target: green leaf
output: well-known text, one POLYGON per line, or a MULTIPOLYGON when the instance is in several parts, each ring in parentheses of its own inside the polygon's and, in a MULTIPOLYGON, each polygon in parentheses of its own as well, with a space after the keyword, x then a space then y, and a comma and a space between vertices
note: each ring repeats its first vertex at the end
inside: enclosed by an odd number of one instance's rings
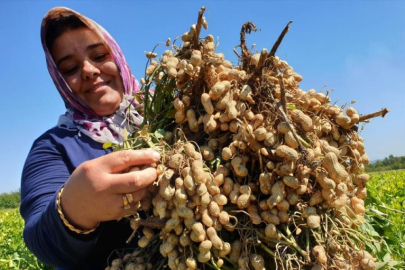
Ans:
POLYGON ((382 268, 388 265, 388 263, 386 262, 377 262, 375 264, 376 266, 376 270, 380 269, 384 269, 382 268))
POLYGON ((375 208, 370 208, 370 210, 377 214, 382 216, 386 216, 387 214, 380 211, 375 208))
POLYGON ((138 103, 142 103, 143 102, 141 98, 140 99, 139 95, 135 94, 134 97, 134 98, 138 103))
POLYGON ((113 147, 115 144, 111 142, 107 142, 105 143, 104 143, 102 147, 104 148, 102 149, 107 149, 113 147))
POLYGON ((286 105, 288 109, 293 110, 295 110, 296 109, 295 105, 291 104, 288 104, 286 105))
POLYGON ((371 225, 367 222, 366 222, 364 223, 363 223, 361 227, 368 235, 376 237, 380 237, 380 236, 371 225))
POLYGON ((123 133, 123 138, 125 142, 128 138, 128 133, 125 127, 124 128, 123 133))
POLYGON ((386 253, 383 258, 384 263, 385 262, 393 260, 392 259, 390 254, 388 253, 386 253))
POLYGON ((138 135, 142 137, 147 137, 149 133, 149 125, 144 125, 142 129, 139 131, 138 130, 138 135))
POLYGON ((171 110, 167 112, 165 116, 168 118, 173 118, 174 120, 175 116, 176 110, 171 110))
POLYGON ((163 129, 158 129, 154 132, 154 137, 155 135, 156 139, 160 140, 160 139, 164 138, 166 131, 163 129))

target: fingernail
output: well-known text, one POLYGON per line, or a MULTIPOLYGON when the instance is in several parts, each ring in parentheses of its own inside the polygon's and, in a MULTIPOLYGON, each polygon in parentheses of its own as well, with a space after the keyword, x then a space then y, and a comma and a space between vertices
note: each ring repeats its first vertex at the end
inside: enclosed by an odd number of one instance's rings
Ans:
POLYGON ((161 159, 160 158, 160 154, 157 152, 153 152, 153 154, 152 154, 154 159, 157 160, 161 159))

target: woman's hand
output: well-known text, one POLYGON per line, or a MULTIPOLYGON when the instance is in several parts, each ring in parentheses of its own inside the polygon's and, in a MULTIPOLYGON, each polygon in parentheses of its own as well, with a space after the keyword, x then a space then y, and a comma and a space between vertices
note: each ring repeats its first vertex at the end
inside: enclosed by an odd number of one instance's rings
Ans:
POLYGON ((61 205, 65 216, 71 224, 80 229, 87 229, 94 228, 99 222, 111 220, 117 220, 130 213, 131 209, 124 209, 123 200, 123 196, 128 193, 132 194, 134 202, 140 201, 148 192, 147 187, 155 181, 157 177, 156 169, 151 167, 147 167, 141 170, 128 172, 131 167, 136 166, 149 165, 161 159, 158 153, 150 149, 143 150, 127 150, 111 153, 93 160, 87 161, 78 166, 66 183, 63 192, 61 199, 61 205))

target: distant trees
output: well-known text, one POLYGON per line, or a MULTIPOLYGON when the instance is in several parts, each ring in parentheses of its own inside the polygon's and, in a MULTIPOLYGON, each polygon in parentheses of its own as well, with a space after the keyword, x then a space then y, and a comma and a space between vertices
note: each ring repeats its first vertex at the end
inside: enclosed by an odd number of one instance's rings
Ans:
POLYGON ((383 171, 388 170, 392 170, 405 169, 405 156, 396 157, 392 155, 389 155, 389 156, 383 159, 384 160, 379 160, 374 163, 370 164, 366 166, 366 172, 383 171))
POLYGON ((20 190, 19 190, 12 192, 8 193, 4 193, 0 194, 0 209, 6 209, 15 208, 19 207, 21 201, 20 194, 20 190))

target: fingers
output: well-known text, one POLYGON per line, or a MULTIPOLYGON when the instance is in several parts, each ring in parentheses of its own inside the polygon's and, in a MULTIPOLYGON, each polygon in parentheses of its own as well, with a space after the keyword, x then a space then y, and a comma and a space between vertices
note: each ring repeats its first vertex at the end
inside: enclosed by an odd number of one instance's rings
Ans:
POLYGON ((144 188, 135 192, 129 193, 126 194, 131 194, 133 198, 133 202, 130 203, 132 209, 133 207, 133 206, 137 204, 146 196, 149 191, 148 192, 148 188, 144 188))
POLYGON ((107 155, 100 157, 97 161, 104 171, 111 173, 117 173, 123 171, 129 167, 138 165, 149 164, 156 162, 160 159, 159 153, 151 149, 146 149, 142 150, 124 150, 116 152, 111 153, 107 155))
POLYGON ((133 196, 135 202, 139 202, 146 196, 149 191, 148 192, 148 188, 144 188, 142 189, 137 191, 133 193, 132 192, 133 196))
MULTIPOLYGON (((135 193, 140 190, 148 186, 154 182, 157 178, 156 169, 151 167, 138 171, 134 171, 122 174, 116 174, 110 175, 109 183, 110 185, 110 190, 115 193, 123 194, 130 193, 135 193)), ((136 202, 135 196, 134 199, 136 202)))
POLYGON ((121 198, 124 196, 127 198, 131 196, 132 196, 133 200, 132 202, 129 202, 129 208, 125 208, 124 205, 125 207, 124 199, 123 199, 118 198, 121 197, 118 195, 118 197, 117 201, 121 203, 117 203, 121 210, 119 216, 118 214, 117 219, 119 219, 123 217, 136 214, 138 212, 139 202, 146 196, 148 192, 148 188, 144 188, 132 193, 130 193, 122 194, 121 198))

